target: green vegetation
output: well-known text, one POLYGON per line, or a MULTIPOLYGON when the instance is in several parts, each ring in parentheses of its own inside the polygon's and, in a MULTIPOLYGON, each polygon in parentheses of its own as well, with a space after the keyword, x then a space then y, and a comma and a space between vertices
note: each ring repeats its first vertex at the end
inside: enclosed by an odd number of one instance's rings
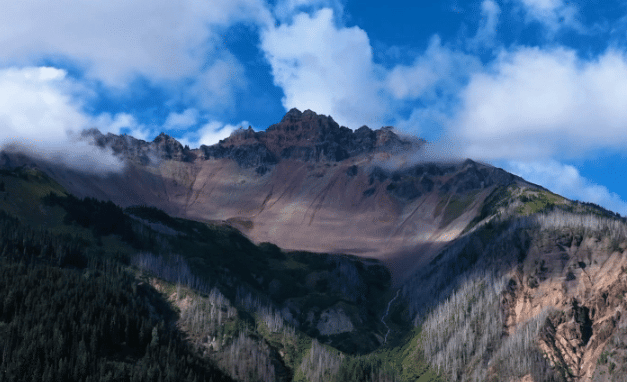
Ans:
MULTIPOLYGON (((232 287, 234 283, 250 294, 269 298, 273 304, 292 306, 290 314, 303 325, 302 329, 311 336, 318 336, 318 328, 307 318, 314 307, 316 319, 324 311, 335 306, 348 305, 344 312, 350 314, 351 321, 361 325, 353 335, 331 335, 326 339, 340 349, 349 352, 364 353, 372 350, 378 346, 378 341, 374 335, 380 328, 378 317, 385 302, 380 298, 387 293, 391 280, 388 271, 380 264, 365 265, 357 257, 297 252, 284 252, 272 244, 255 245, 234 228, 173 218, 159 210, 149 207, 132 207, 124 211, 110 202, 103 202, 89 198, 80 200, 72 196, 58 196, 52 193, 42 198, 48 206, 61 206, 66 212, 63 222, 67 225, 74 225, 82 229, 88 229, 96 242, 101 243, 106 236, 113 236, 128 247, 158 256, 162 254, 166 256, 174 250, 187 256, 181 257, 194 271, 194 277, 221 289, 230 300, 235 301, 237 289, 232 287), (176 234, 158 233, 130 217, 135 216, 173 230, 176 234)), ((154 260, 153 272, 155 267, 173 268, 171 263, 154 260)), ((193 287, 201 287, 198 281, 193 287)))
MULTIPOLYGON (((389 272, 377 261, 362 262, 357 257, 284 251, 269 242, 256 246, 232 227, 173 218, 156 208, 141 206, 122 209, 112 203, 69 195, 57 184, 38 170, 20 169, 0 173, 8 198, 0 203, 0 272, 8 274, 0 280, 0 298, 0 357, 3 361, 1 380, 129 380, 225 380, 256 381, 263 380, 290 381, 308 370, 304 380, 327 380, 323 369, 307 369, 306 362, 319 362, 317 348, 331 349, 340 355, 333 381, 401 381, 387 359, 374 354, 385 329, 380 319, 391 294, 389 272), (319 320, 343 314, 353 329, 324 329, 319 320), (59 353, 54 341, 64 344, 63 352, 59 353)), ((410 324, 398 315, 396 329, 410 324)))
POLYGON ((41 227, 52 229, 62 225, 61 222, 64 212, 61 208, 50 208, 42 205, 41 198, 51 193, 65 195, 65 190, 57 183, 46 175, 46 174, 35 169, 29 169, 22 167, 12 171, 6 170, 0 170, 0 181, 4 186, 4 196, 0 198, 0 210, 4 210, 14 216, 18 217, 24 223, 32 226, 41 227))
POLYGON ((501 209, 505 208, 510 201, 511 200, 512 190, 517 189, 517 186, 513 185, 508 187, 504 186, 499 186, 492 191, 485 200, 478 216, 473 219, 463 231, 465 233, 482 221, 487 218, 497 215, 501 209))
MULTIPOLYGON (((504 335, 504 294, 514 280, 503 279, 500 270, 516 269, 528 276, 519 282, 538 285, 554 265, 529 261, 535 250, 580 245, 585 238, 608 239, 602 244, 615 252, 627 243, 627 229, 623 221, 592 206, 568 202, 543 190, 531 191, 515 185, 497 188, 488 196, 478 216, 460 239, 450 244, 403 286, 384 323, 380 320, 393 294, 389 272, 378 261, 364 261, 352 256, 285 251, 270 243, 254 244, 233 227, 175 218, 153 207, 137 206, 123 209, 110 202, 68 195, 57 183, 36 170, 0 171, 0 182, 5 185, 0 205, 0 380, 138 381, 159 380, 317 381, 496 381, 531 374, 535 380, 561 380, 559 366, 552 368, 535 345, 549 311, 504 335)), ((621 360, 625 341, 617 337, 599 360, 599 369, 612 377, 624 375, 625 367, 621 360)), ((445 225, 453 221, 472 205, 477 193, 443 198, 437 208, 445 225)))
POLYGON ((446 380, 432 368, 424 357, 422 333, 421 327, 415 327, 406 332, 403 338, 398 339, 394 344, 381 349, 376 353, 378 357, 385 362, 393 366, 397 373, 398 377, 401 381, 432 382, 442 382, 446 380))
POLYGON ((460 197, 453 195, 448 201, 444 210, 443 217, 441 225, 442 227, 446 226, 459 217, 464 213, 473 202, 478 192, 474 191, 460 197))
POLYGON ((544 212, 554 208, 556 205, 565 203, 565 198, 547 191, 542 190, 538 191, 525 191, 518 197, 522 205, 517 208, 518 214, 525 216, 540 212, 544 212))
MULTIPOLYGON (((623 326, 619 327, 606 344, 604 349, 597 361, 597 367, 594 374, 593 381, 624 381, 627 374, 627 329, 623 326)), ((624 319, 621 319, 620 325, 624 325, 624 319)))
POLYGON ((0 211, 0 294, 2 300, 0 310, 0 381, 148 381, 155 380, 174 381, 229 380, 224 374, 195 355, 173 324, 175 316, 167 304, 150 288, 137 282, 120 264, 89 255, 84 240, 66 235, 55 235, 23 226, 18 220, 0 211))

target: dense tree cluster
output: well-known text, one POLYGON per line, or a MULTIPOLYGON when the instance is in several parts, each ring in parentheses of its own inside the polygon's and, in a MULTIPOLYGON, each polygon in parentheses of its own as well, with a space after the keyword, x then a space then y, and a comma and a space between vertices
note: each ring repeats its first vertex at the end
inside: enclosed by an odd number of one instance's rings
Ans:
POLYGON ((153 289, 140 283, 116 262, 91 260, 82 253, 82 244, 68 235, 61 237, 24 228, 17 220, 0 213, 0 317, 0 381, 212 381, 230 380, 205 360, 198 358, 185 342, 173 323, 176 315, 153 289), (58 260, 68 254, 81 257, 89 268, 79 269, 74 265, 58 260))
POLYGON ((21 224, 18 219, 10 216, 5 211, 0 211, 0 254, 3 258, 30 263, 34 261, 44 262, 61 266, 73 266, 79 268, 83 268, 87 265, 88 259, 84 254, 86 245, 85 241, 70 235, 53 235, 45 231, 32 229, 21 224))
POLYGON ((115 234, 120 235, 126 241, 132 243, 134 240, 134 233, 131 223, 131 219, 125 215, 123 210, 111 201, 103 202, 92 198, 78 199, 72 195, 66 196, 59 196, 52 192, 43 199, 44 203, 50 206, 60 205, 67 211, 63 222, 67 224, 76 223, 85 228, 92 228, 95 235, 100 236, 115 234))

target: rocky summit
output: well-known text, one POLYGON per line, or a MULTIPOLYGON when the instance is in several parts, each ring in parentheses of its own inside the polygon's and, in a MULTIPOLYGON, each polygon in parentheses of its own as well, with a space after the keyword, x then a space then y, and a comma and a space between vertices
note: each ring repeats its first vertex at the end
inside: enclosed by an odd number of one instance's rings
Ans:
POLYGON ((103 135, 96 129, 86 130, 83 134, 84 138, 92 139, 99 147, 110 147, 117 154, 126 159, 137 161, 142 164, 149 164, 151 158, 189 162, 198 159, 202 160, 227 158, 236 161, 241 168, 255 168, 258 173, 266 173, 269 166, 277 164, 280 160, 287 159, 315 162, 338 162, 363 154, 373 154, 379 152, 396 152, 404 150, 417 149, 426 142, 419 139, 399 136, 388 126, 374 131, 365 125, 354 131, 346 127, 338 125, 330 116, 320 115, 310 110, 302 112, 294 108, 287 113, 279 123, 270 126, 264 131, 255 132, 251 127, 234 131, 231 136, 211 146, 202 145, 197 149, 191 149, 182 145, 175 139, 163 133, 156 137, 153 142, 147 142, 128 136, 119 136, 112 134, 103 135))

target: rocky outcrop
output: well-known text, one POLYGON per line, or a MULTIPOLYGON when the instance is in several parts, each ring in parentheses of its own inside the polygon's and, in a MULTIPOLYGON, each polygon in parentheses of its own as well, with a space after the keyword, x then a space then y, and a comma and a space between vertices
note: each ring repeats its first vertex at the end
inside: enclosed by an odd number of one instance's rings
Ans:
POLYGON ((503 299, 506 310, 506 330, 513 331, 516 326, 526 321, 544 309, 553 309, 548 315, 539 333, 538 342, 540 349, 568 381, 583 381, 596 380, 601 381, 616 380, 609 375, 609 369, 620 368, 627 370, 627 364, 622 357, 606 360, 612 353, 606 349, 613 342, 622 342, 611 339, 625 334, 619 330, 627 305, 624 300, 627 290, 627 254, 625 241, 618 247, 611 243, 608 236, 613 232, 594 232, 565 228, 543 232, 533 238, 531 247, 527 252, 527 258, 511 280, 503 299), (597 367, 605 368, 602 374, 597 367), (605 359, 600 357, 606 351, 605 359))
POLYGON ((325 336, 341 334, 342 333, 351 332, 355 330, 353 324, 342 308, 329 308, 321 313, 319 320, 316 327, 321 335, 325 336))
POLYGON ((201 146, 201 150, 203 154, 203 159, 217 159, 228 158, 234 160, 241 168, 250 168, 255 167, 258 169, 276 164, 279 160, 262 144, 258 142, 244 145, 223 145, 201 146))
POLYGON ((391 152, 403 150, 424 144, 424 140, 402 138, 395 133, 391 127, 385 127, 375 132, 365 125, 354 131, 344 126, 340 126, 329 116, 319 115, 309 109, 303 112, 293 108, 282 119, 278 124, 271 125, 264 131, 256 132, 251 129, 235 131, 230 137, 212 146, 200 146, 206 158, 220 158, 229 157, 238 161, 237 157, 246 157, 248 160, 239 160, 238 164, 244 167, 250 167, 262 165, 271 165, 282 159, 292 159, 310 162, 337 162, 363 154, 371 154, 377 152, 391 152))
POLYGON ((234 160, 241 168, 255 168, 258 174, 263 175, 281 160, 288 159, 310 162, 339 162, 355 156, 380 152, 392 153, 409 149, 417 149, 426 142, 424 140, 399 137, 390 126, 374 131, 365 125, 355 131, 343 126, 339 126, 330 116, 320 115, 310 110, 302 112, 292 108, 279 123, 270 126, 264 131, 255 132, 252 128, 236 130, 227 138, 211 146, 202 145, 199 149, 193 150, 167 135, 162 133, 151 142, 140 140, 127 135, 103 134, 96 129, 85 130, 82 134, 83 138, 91 140, 98 146, 111 148, 114 153, 125 159, 145 165, 164 159, 191 163, 197 159, 203 160, 228 158, 234 160))
POLYGON ((445 193, 452 192, 459 194, 491 186, 497 184, 510 184, 515 180, 515 176, 499 168, 482 166, 469 159, 462 164, 464 169, 456 174, 440 187, 440 191, 445 193))
POLYGON ((281 120, 264 131, 240 129, 215 145, 190 149, 165 133, 148 142, 125 135, 103 134, 96 130, 84 131, 84 138, 101 147, 107 147, 127 162, 123 171, 108 174, 105 180, 96 175, 90 176, 50 163, 41 166, 74 195, 113 201, 121 206, 148 205, 157 207, 174 216, 206 221, 225 221, 241 229, 254 241, 269 241, 286 248, 349 254, 384 259, 398 279, 408 275, 421 264, 413 259, 418 252, 421 258, 430 259, 443 245, 457 237, 477 214, 482 202, 496 186, 523 181, 491 166, 473 162, 459 163, 412 163, 413 150, 420 150, 425 141, 400 135, 388 126, 374 131, 365 125, 353 131, 336 123, 331 117, 317 114, 309 110, 302 112, 292 108, 281 120))
POLYGON ((402 138, 394 132, 392 127, 385 127, 375 131, 364 125, 355 131, 343 126, 339 126, 330 116, 320 115, 310 110, 302 112, 293 108, 282 118, 281 122, 270 126, 264 131, 255 132, 252 128, 236 130, 227 138, 211 146, 202 145, 199 149, 193 150, 167 135, 162 133, 151 142, 140 140, 127 135, 103 134, 96 129, 85 130, 82 134, 84 139, 92 140, 98 146, 111 148, 114 153, 125 159, 144 165, 153 164, 161 160, 171 160, 183 162, 191 162, 198 160, 222 159, 226 158, 235 161, 242 169, 255 168, 258 175, 264 175, 269 171, 281 160, 289 159, 307 162, 339 162, 352 157, 380 152, 392 153, 413 148, 418 149, 426 141, 418 139, 402 138))
POLYGON ((82 132, 82 137, 87 140, 91 140, 96 145, 102 148, 108 147, 112 149, 114 153, 126 160, 139 163, 143 165, 154 164, 160 160, 164 159, 185 162, 193 162, 198 156, 197 150, 192 150, 187 146, 183 147, 183 145, 175 139, 163 133, 156 137, 152 142, 148 142, 126 135, 117 135, 109 133, 104 135, 96 129, 90 129, 82 132))

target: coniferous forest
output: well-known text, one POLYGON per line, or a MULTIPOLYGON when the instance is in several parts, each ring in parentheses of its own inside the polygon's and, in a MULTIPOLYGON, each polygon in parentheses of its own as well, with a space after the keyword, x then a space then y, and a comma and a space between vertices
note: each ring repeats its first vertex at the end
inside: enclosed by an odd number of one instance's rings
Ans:
POLYGON ((175 313, 152 288, 138 281, 115 261, 86 256, 84 244, 70 236, 58 236, 26 228, 17 220, 0 211, 0 232, 2 252, 0 259, 0 355, 0 381, 225 381, 232 380, 195 354, 175 325, 175 313))

